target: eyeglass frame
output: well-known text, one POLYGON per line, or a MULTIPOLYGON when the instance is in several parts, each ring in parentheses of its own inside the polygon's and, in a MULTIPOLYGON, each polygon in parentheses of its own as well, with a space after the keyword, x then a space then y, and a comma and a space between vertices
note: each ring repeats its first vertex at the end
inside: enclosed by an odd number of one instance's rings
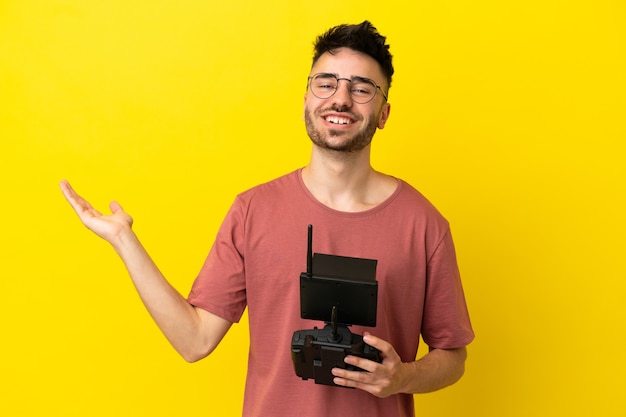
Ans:
MULTIPOLYGON (((337 91, 339 87, 339 81, 343 80, 348 81, 348 88, 354 80, 370 83, 377 88, 375 90, 380 92, 386 101, 388 101, 387 95, 383 92, 382 87, 377 84, 374 80, 364 77, 356 76, 351 79, 343 77, 337 77, 337 75, 330 73, 320 72, 307 77, 307 87, 316 98, 324 100, 332 97, 337 91), (324 75, 330 77, 335 78, 337 82, 337 88, 327 97, 320 97, 315 94, 312 89, 310 81, 314 78, 321 75, 324 75)), ((376 97, 376 93, 372 95, 370 99, 364 102, 359 102, 354 100, 352 96, 352 91, 349 87, 348 90, 351 100, 359 104, 366 104, 372 101, 376 97)))

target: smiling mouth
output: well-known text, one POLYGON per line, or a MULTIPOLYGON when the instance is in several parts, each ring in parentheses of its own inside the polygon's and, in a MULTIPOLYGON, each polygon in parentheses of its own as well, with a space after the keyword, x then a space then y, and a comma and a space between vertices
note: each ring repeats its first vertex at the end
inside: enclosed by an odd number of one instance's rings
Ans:
POLYGON ((353 120, 349 118, 336 116, 326 116, 324 119, 328 122, 334 124, 341 125, 345 125, 352 124, 353 120))

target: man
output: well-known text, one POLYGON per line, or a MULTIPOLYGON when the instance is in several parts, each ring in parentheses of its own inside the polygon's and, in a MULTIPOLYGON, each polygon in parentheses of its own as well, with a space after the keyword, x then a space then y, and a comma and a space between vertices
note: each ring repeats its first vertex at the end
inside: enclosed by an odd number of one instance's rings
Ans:
POLYGON ((473 339, 448 223, 424 197, 405 182, 374 170, 370 163, 370 145, 376 129, 383 129, 391 112, 387 100, 393 69, 386 39, 367 21, 357 25, 338 25, 318 38, 304 102, 304 115, 307 132, 313 143, 310 162, 308 166, 240 194, 228 213, 187 300, 167 283, 132 231, 132 218, 116 203, 111 203, 112 215, 102 215, 73 191, 67 181, 60 184, 65 196, 88 229, 110 242, 125 264, 143 302, 171 344, 189 362, 208 356, 247 307, 250 325, 250 351, 243 416, 413 416, 413 394, 434 391, 456 382, 463 375, 467 344, 473 339), (363 369, 364 373, 334 368, 334 384, 357 389, 346 389, 300 380, 294 373, 290 353, 292 332, 313 327, 311 322, 300 318, 299 276, 306 266, 306 225, 315 226, 315 252, 379 260, 376 277, 379 283, 377 327, 373 328, 354 326, 351 331, 364 334, 364 341, 381 352, 382 363, 348 355, 345 362, 363 369), (416 361, 420 333, 429 347, 429 353, 416 361))

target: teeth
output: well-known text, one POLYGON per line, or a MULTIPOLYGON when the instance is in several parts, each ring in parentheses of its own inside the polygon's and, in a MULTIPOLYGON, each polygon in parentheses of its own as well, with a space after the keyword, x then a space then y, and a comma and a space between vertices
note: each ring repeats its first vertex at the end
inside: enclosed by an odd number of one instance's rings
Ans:
POLYGON ((351 120, 346 118, 342 118, 335 116, 329 116, 325 118, 325 120, 331 123, 338 124, 350 124, 351 122, 351 120))

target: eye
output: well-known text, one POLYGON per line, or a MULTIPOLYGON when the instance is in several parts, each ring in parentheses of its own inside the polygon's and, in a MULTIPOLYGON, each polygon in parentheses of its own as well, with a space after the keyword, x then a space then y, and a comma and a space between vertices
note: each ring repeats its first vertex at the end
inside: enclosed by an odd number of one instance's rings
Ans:
POLYGON ((371 85, 367 83, 353 83, 351 90, 352 94, 354 94, 360 96, 368 96, 372 94, 374 87, 371 85))

